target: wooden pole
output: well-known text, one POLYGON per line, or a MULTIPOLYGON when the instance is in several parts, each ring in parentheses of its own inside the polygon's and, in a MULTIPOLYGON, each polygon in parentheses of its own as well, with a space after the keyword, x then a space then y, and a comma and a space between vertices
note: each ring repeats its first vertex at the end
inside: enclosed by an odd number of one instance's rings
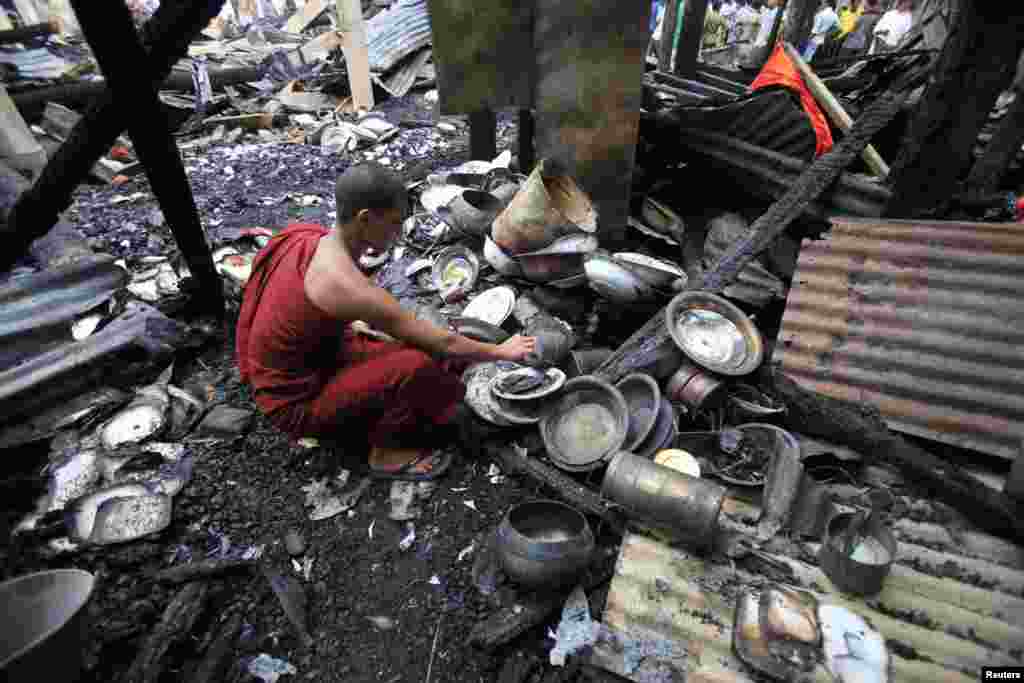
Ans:
POLYGON ((492 161, 497 155, 496 147, 497 143, 496 136, 496 117, 494 112, 488 109, 482 109, 470 114, 470 155, 472 160, 492 161))
POLYGON ((982 156, 977 160, 968 177, 967 184, 969 191, 983 194, 997 191, 1002 177, 1019 153, 1024 143, 1024 91, 1018 90, 1016 98, 1003 118, 998 124, 992 138, 982 156))
POLYGON ((693 78, 696 74, 698 57, 702 42, 704 30, 704 23, 709 2, 705 0, 687 0, 684 9, 682 33, 674 71, 685 78, 693 78))
POLYGON ((950 32, 933 71, 930 83, 915 111, 906 140, 892 167, 893 199, 887 209, 887 217, 906 218, 942 214, 956 194, 958 184, 969 172, 978 134, 987 119, 998 94, 1010 86, 1024 42, 1024 13, 1006 12, 1004 6, 967 0, 950 1, 950 32))
POLYGON ((339 31, 342 35, 342 47, 345 57, 354 106, 356 110, 371 110, 374 106, 374 102, 369 63, 367 39, 360 0, 337 0, 339 31))
MULTIPOLYGON (((791 44, 787 43, 783 45, 787 54, 795 64, 808 88, 825 111, 830 121, 845 133, 853 127, 853 120, 842 105, 834 96, 825 84, 804 61, 798 51, 791 44)), ((881 156, 872 145, 868 145, 861 156, 873 174, 884 180, 889 175, 889 167, 881 156)))
POLYGON ((671 59, 673 47, 673 41, 677 14, 679 10, 679 5, 682 0, 668 0, 665 10, 662 22, 662 28, 659 49, 659 70, 667 72, 672 70, 672 63, 671 59))

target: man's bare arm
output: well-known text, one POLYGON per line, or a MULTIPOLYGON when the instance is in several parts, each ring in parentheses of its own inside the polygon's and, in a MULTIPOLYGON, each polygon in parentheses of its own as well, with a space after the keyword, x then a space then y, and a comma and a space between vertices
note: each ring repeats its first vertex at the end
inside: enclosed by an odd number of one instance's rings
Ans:
POLYGON ((397 300, 383 289, 373 287, 359 292, 344 307, 349 313, 343 317, 362 319, 374 328, 425 352, 433 356, 462 358, 481 361, 502 360, 519 361, 535 347, 534 339, 514 338, 502 345, 481 343, 417 318, 401 307, 397 300))

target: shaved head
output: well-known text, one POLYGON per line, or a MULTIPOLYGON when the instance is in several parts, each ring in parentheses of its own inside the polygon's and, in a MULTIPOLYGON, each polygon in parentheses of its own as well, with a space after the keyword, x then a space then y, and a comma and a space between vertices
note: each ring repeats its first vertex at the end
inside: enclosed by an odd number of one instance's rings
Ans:
POLYGON ((407 206, 407 192, 401 180, 394 172, 375 162, 366 162, 350 167, 338 177, 335 190, 338 224, 344 224, 352 221, 364 210, 383 211, 395 208, 404 214, 407 206))

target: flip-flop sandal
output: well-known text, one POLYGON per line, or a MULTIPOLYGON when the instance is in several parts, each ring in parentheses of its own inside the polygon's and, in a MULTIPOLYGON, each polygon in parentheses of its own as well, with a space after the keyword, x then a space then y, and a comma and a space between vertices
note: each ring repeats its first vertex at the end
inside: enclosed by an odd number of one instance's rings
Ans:
POLYGON ((428 481, 436 479, 443 475, 451 466, 453 459, 453 453, 448 450, 422 453, 411 461, 394 470, 389 471, 376 469, 371 465, 369 469, 371 478, 385 480, 412 481, 428 481), (416 467, 428 459, 433 459, 434 464, 429 472, 417 472, 413 471, 416 467))

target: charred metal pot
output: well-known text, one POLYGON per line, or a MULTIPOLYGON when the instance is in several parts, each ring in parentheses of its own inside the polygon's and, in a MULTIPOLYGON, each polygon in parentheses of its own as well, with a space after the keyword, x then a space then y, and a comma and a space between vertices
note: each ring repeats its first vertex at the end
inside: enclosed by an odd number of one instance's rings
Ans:
POLYGON ((822 569, 833 583, 843 592, 859 595, 873 595, 879 593, 897 555, 897 542, 890 530, 886 527, 877 514, 869 514, 866 519, 855 513, 840 513, 833 516, 826 528, 819 554, 819 561, 822 569))
POLYGON ((592 559, 595 543, 593 534, 584 516, 574 509, 559 502, 542 500, 520 504, 509 509, 497 530, 497 548, 502 568, 511 579, 523 586, 541 588, 559 587, 575 581, 592 559))
POLYGON ((0 641, 0 679, 14 681, 42 680, 51 681, 74 681, 81 675, 89 623, 87 605, 97 583, 93 575, 75 568, 33 573, 0 583, 0 606, 8 624, 8 633, 0 641))
POLYGON ((669 380, 666 389, 666 397, 675 402, 680 403, 695 411, 711 406, 723 398, 724 383, 689 361, 683 361, 682 365, 669 380))
POLYGON ((704 479, 695 478, 626 452, 620 452, 613 457, 607 469, 602 486, 602 494, 623 506, 639 519, 658 527, 682 542, 699 549, 709 548, 713 543, 726 491, 724 487, 704 479))

